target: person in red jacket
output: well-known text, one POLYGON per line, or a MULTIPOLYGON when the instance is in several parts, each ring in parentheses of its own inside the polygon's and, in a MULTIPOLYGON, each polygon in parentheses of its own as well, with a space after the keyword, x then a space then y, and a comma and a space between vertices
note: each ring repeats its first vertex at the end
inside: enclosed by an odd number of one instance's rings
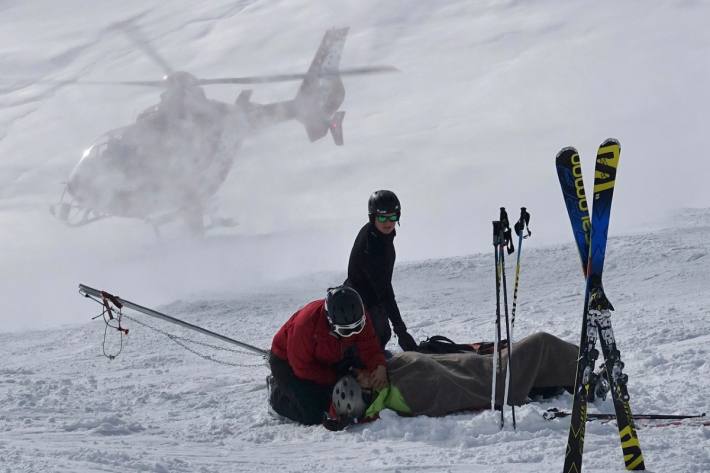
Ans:
POLYGON ((366 315, 363 302, 356 290, 346 286, 340 286, 328 290, 325 298, 308 303, 289 318, 273 338, 269 361, 272 375, 268 378, 269 390, 269 403, 276 413, 300 423, 308 425, 321 424, 329 407, 333 388, 338 378, 351 371, 360 379, 367 379, 375 386, 383 388, 388 384, 384 356, 371 321, 366 315))

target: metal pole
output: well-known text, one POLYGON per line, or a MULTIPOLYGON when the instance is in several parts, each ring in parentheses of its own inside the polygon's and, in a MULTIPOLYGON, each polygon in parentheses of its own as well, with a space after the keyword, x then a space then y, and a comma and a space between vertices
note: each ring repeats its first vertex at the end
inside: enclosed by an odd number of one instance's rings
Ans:
MULTIPOLYGON (((500 306, 501 272, 500 261, 502 250, 501 242, 502 236, 501 221, 493 221, 493 237, 496 285, 496 312, 494 342, 492 360, 493 365, 491 395, 491 410, 495 411, 497 395, 497 382, 498 372, 502 367, 502 361, 499 343, 501 338, 501 319, 500 306)), ((502 429, 504 425, 504 406, 501 404, 501 412, 499 426, 502 429)))
MULTIPOLYGON (((512 306, 512 310, 508 340, 508 363, 506 372, 504 404, 508 403, 508 396, 511 380, 511 373, 512 355, 514 340, 513 336, 516 312, 517 299, 520 276, 520 265, 523 239, 532 235, 528 227, 530 216, 525 207, 521 207, 521 213, 519 221, 514 225, 514 229, 518 237, 518 249, 514 289, 512 306), (525 229, 527 229, 527 235, 523 234, 525 229)), ((515 419, 513 410, 513 420, 515 429, 515 419)))
POLYGON ((228 343, 236 345, 242 348, 247 349, 265 356, 269 355, 269 351, 241 342, 198 326, 142 306, 100 290, 95 289, 79 283, 79 292, 86 297, 91 296, 102 299, 107 296, 114 303, 118 302, 121 305, 146 315, 164 320, 221 340, 228 343))
MULTIPOLYGON (((501 267, 501 274, 504 308, 506 334, 508 342, 508 360, 506 372, 506 378, 504 388, 504 393, 503 406, 507 405, 508 383, 512 375, 512 363, 511 348, 512 340, 509 319, 509 315, 507 293, 507 286, 505 268, 504 247, 507 246, 509 255, 514 251, 508 217, 507 213, 503 207, 500 208, 501 228, 503 232, 503 236, 500 248, 499 263, 501 267)), ((512 424, 515 431, 516 428, 515 405, 511 405, 512 424)), ((502 368, 502 360, 501 362, 501 370, 502 368)))

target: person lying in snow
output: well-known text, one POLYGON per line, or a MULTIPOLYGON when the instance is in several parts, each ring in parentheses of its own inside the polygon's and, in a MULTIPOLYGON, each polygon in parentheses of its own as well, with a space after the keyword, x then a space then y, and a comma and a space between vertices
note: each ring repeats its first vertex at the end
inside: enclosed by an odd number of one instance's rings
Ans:
MULTIPOLYGON (((358 378, 347 376, 340 379, 334 388, 329 416, 324 422, 324 426, 332 430, 339 430, 354 422, 374 420, 382 409, 391 409, 403 415, 442 416, 459 411, 488 409, 491 404, 492 356, 474 353, 426 354, 415 352, 396 352, 386 363, 390 384, 383 388, 375 387, 365 372, 354 371, 358 378)), ((512 374, 508 399, 509 404, 520 405, 525 403, 531 393, 538 389, 574 386, 578 353, 578 347, 545 332, 538 332, 515 343, 515 369, 512 374)), ((503 349, 502 369, 497 380, 496 405, 503 405, 505 370, 507 364, 507 349, 503 349)))
POLYGON ((271 374, 267 379, 269 390, 269 403, 277 414, 306 425, 320 424, 329 405, 334 384, 349 369, 357 367, 363 378, 372 389, 385 390, 387 383, 385 359, 371 321, 366 315, 363 303, 357 291, 349 287, 341 286, 327 290, 326 298, 308 303, 289 318, 273 338, 269 359, 271 374))

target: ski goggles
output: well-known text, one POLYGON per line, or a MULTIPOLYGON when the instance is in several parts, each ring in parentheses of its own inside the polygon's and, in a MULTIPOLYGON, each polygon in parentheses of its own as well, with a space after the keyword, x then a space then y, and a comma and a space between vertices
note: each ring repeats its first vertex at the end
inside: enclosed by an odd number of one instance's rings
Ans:
POLYGON ((333 325, 332 328, 333 332, 340 336, 346 338, 358 334, 362 332, 365 326, 365 315, 361 319, 351 324, 347 325, 333 325))
POLYGON ((383 223, 388 222, 386 221, 394 222, 398 222, 400 218, 400 214, 395 214, 393 215, 378 215, 375 217, 378 222, 383 223))

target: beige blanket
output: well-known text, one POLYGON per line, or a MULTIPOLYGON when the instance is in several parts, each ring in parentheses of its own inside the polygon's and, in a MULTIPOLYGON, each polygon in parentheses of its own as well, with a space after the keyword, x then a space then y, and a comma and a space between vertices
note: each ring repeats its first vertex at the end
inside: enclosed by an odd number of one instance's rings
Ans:
MULTIPOLYGON (((493 360, 491 355, 479 355, 474 353, 433 355, 414 352, 402 352, 394 355, 387 363, 388 371, 391 383, 398 388, 414 415, 440 416, 458 411, 490 408, 493 360)), ((528 394, 533 387, 574 386, 578 347, 542 331, 514 343, 513 350, 512 378, 508 398, 508 404, 520 405, 526 401, 528 394)), ((505 348, 502 352, 503 366, 498 367, 496 406, 503 405, 504 384, 508 353, 505 348)))

